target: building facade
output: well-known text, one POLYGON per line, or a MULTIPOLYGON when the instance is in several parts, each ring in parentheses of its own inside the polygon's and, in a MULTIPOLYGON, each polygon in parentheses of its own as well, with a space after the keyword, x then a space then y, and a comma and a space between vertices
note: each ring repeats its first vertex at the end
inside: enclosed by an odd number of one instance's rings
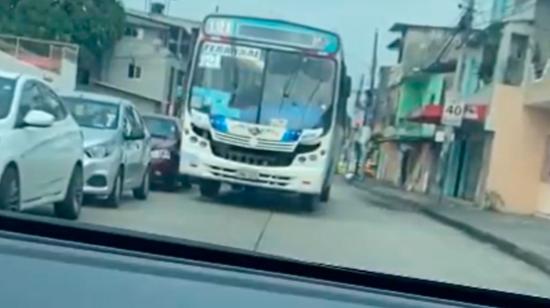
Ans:
POLYGON ((178 103, 183 96, 183 91, 194 44, 200 26, 199 22, 164 15, 162 6, 158 4, 153 4, 150 12, 144 12, 133 10, 127 10, 126 26, 123 38, 110 50, 103 55, 99 80, 102 88, 108 88, 112 91, 120 90, 121 95, 135 94, 136 100, 139 104, 138 108, 145 112, 177 113, 179 107, 178 103))
POLYGON ((383 133, 385 141, 381 143, 380 165, 377 176, 409 189, 429 193, 442 193, 447 196, 470 200, 482 205, 513 213, 550 215, 550 40, 547 35, 550 30, 550 0, 494 0, 490 25, 481 30, 471 31, 458 49, 461 55, 444 55, 438 69, 434 70, 417 65, 422 61, 411 61, 406 49, 418 51, 424 46, 425 54, 439 41, 431 28, 410 26, 401 31, 401 37, 389 46, 399 50, 399 63, 392 69, 400 72, 396 78, 380 78, 386 82, 379 84, 385 99, 379 105, 378 131, 383 133), (441 152, 441 143, 437 142, 445 102, 451 100, 464 102, 466 111, 461 126, 454 128, 454 138, 445 151, 441 152), (415 33, 412 40, 406 36, 415 33))
MULTIPOLYGON (((492 82, 484 96, 489 101, 490 107, 489 117, 484 128, 493 135, 491 143, 491 154, 489 159, 485 190, 487 195, 496 196, 501 210, 519 213, 531 214, 536 213, 546 215, 550 214, 550 78, 548 72, 548 64, 550 57, 550 41, 547 36, 549 27, 550 2, 542 0, 520 1, 508 1, 507 9, 501 14, 493 15, 493 27, 498 26, 501 34, 492 82)), ((502 7, 502 1, 496 0, 494 7, 502 7)))
POLYGON ((424 108, 443 105, 453 84, 453 71, 457 63, 456 40, 448 41, 454 29, 445 27, 435 27, 422 25, 396 24, 389 30, 398 33, 399 37, 387 47, 398 52, 398 62, 395 66, 381 69, 380 73, 379 96, 375 124, 375 132, 383 136, 379 139, 379 158, 377 174, 378 178, 415 191, 437 193, 437 176, 440 168, 439 161, 440 145, 434 140, 438 124, 423 117, 424 108), (446 44, 451 45, 450 51, 442 54, 441 51, 446 44))

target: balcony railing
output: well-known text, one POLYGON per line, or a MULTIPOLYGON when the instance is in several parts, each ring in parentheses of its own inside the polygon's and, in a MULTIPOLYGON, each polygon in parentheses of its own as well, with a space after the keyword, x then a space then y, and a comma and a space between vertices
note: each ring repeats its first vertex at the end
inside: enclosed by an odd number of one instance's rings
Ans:
POLYGON ((19 60, 37 67, 60 75, 63 61, 69 61, 76 64, 78 57, 79 49, 78 45, 70 44, 61 42, 6 35, 0 34, 0 51, 15 57, 19 60))

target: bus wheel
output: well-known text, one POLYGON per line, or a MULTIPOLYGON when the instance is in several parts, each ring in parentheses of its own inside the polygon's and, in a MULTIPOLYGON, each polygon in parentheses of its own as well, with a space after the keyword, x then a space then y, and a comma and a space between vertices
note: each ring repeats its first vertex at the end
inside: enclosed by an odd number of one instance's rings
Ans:
POLYGON ((305 212, 311 213, 315 212, 318 206, 319 202, 319 197, 318 195, 310 194, 301 194, 300 197, 300 203, 302 207, 305 212))
POLYGON ((331 186, 327 186, 322 190, 320 198, 321 202, 325 203, 329 201, 330 200, 331 186))
POLYGON ((217 181, 207 180, 202 180, 200 183, 200 192, 203 197, 212 198, 218 196, 221 187, 221 183, 217 181))

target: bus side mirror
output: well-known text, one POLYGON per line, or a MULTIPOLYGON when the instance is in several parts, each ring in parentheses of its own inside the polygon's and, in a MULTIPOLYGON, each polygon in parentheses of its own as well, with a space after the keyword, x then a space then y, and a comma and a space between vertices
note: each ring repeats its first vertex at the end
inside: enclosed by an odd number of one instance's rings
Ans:
POLYGON ((347 99, 348 98, 350 97, 351 93, 352 80, 350 76, 345 76, 342 85, 342 96, 347 99))

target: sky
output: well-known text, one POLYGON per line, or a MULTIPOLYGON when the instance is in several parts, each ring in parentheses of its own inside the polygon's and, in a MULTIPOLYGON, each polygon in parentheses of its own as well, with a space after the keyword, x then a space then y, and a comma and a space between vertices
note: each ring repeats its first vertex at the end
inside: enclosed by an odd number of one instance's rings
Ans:
MULTIPOLYGON (((283 19, 331 30, 340 34, 342 38, 346 59, 355 88, 362 73, 368 74, 371 63, 374 33, 377 28, 380 34, 379 59, 379 64, 388 65, 395 64, 396 58, 396 53, 385 48, 397 35, 388 31, 392 24, 397 22, 451 26, 456 25, 461 11, 457 5, 465 0, 311 0, 138 0, 122 0, 126 7, 144 10, 147 2, 155 1, 162 2, 169 2, 167 14, 190 19, 201 20, 208 14, 214 12, 216 6, 219 6, 219 13, 247 15, 283 19)), ((485 3, 491 0, 477 0, 485 3)))

